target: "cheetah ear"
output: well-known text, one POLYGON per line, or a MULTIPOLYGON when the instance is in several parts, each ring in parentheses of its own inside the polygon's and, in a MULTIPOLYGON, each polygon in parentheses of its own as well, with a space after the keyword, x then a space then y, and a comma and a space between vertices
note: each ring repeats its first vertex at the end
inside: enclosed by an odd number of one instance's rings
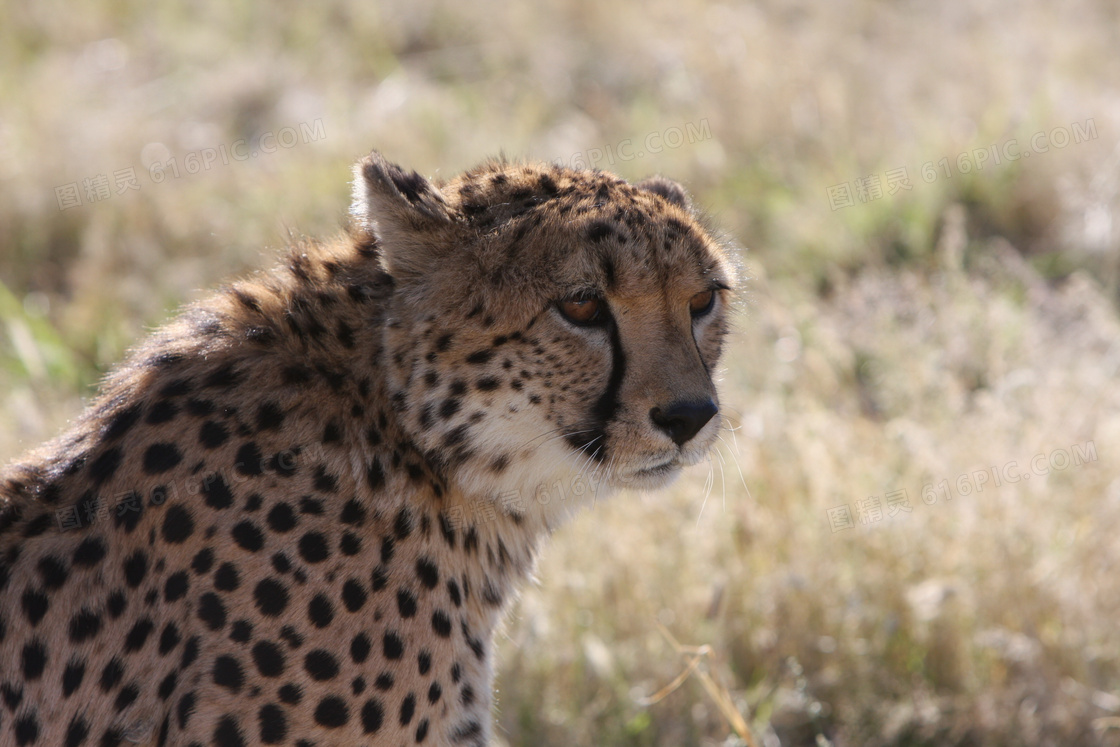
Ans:
POLYGON ((661 176, 653 176, 637 184, 637 188, 657 194, 673 204, 687 211, 691 211, 691 201, 687 192, 679 183, 661 176))
POLYGON ((454 242, 458 234, 459 225, 453 217, 443 195, 435 185, 416 172, 407 172, 375 151, 355 165, 351 217, 358 229, 377 237, 381 250, 382 263, 388 273, 399 280, 422 276, 431 270, 438 259, 454 242))

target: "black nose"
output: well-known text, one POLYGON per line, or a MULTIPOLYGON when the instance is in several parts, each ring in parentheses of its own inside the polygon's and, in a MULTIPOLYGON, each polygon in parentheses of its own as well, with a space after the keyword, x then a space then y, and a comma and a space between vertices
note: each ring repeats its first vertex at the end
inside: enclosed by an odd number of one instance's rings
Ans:
POLYGON ((708 400, 700 402, 676 402, 663 410, 657 407, 651 409, 650 416, 655 425, 667 433, 676 444, 682 445, 691 439, 717 413, 718 409, 714 402, 708 400))

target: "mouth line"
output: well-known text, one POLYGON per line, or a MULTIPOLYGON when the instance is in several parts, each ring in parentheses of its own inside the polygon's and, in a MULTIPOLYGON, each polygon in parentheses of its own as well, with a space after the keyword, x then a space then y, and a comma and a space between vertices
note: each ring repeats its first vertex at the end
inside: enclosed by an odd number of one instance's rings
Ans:
POLYGON ((672 470, 679 466, 677 457, 675 456, 653 466, 640 469, 633 472, 633 476, 649 476, 663 474, 672 470))

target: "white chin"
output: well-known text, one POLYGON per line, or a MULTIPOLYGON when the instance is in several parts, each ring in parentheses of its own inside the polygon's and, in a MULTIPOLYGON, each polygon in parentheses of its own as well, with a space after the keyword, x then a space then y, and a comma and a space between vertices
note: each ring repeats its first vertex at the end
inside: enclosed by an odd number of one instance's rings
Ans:
POLYGON ((628 475, 621 475, 612 479, 613 487, 620 489, 643 490, 656 490, 666 487, 676 480, 682 470, 680 466, 674 464, 635 472, 628 475))

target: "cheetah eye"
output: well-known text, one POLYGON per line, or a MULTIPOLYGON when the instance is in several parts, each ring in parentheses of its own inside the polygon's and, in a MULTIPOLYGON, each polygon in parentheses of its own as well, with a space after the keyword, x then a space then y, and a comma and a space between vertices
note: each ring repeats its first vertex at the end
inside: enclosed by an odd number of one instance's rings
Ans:
POLYGON ((699 317, 705 315, 711 311, 714 305, 716 295, 713 290, 708 290, 695 295, 690 299, 689 306, 690 313, 694 317, 699 317))
POLYGON ((564 300, 557 303, 557 307, 564 318, 568 321, 579 326, 595 326, 605 321, 605 316, 603 312, 603 301, 596 297, 583 297, 564 300))

